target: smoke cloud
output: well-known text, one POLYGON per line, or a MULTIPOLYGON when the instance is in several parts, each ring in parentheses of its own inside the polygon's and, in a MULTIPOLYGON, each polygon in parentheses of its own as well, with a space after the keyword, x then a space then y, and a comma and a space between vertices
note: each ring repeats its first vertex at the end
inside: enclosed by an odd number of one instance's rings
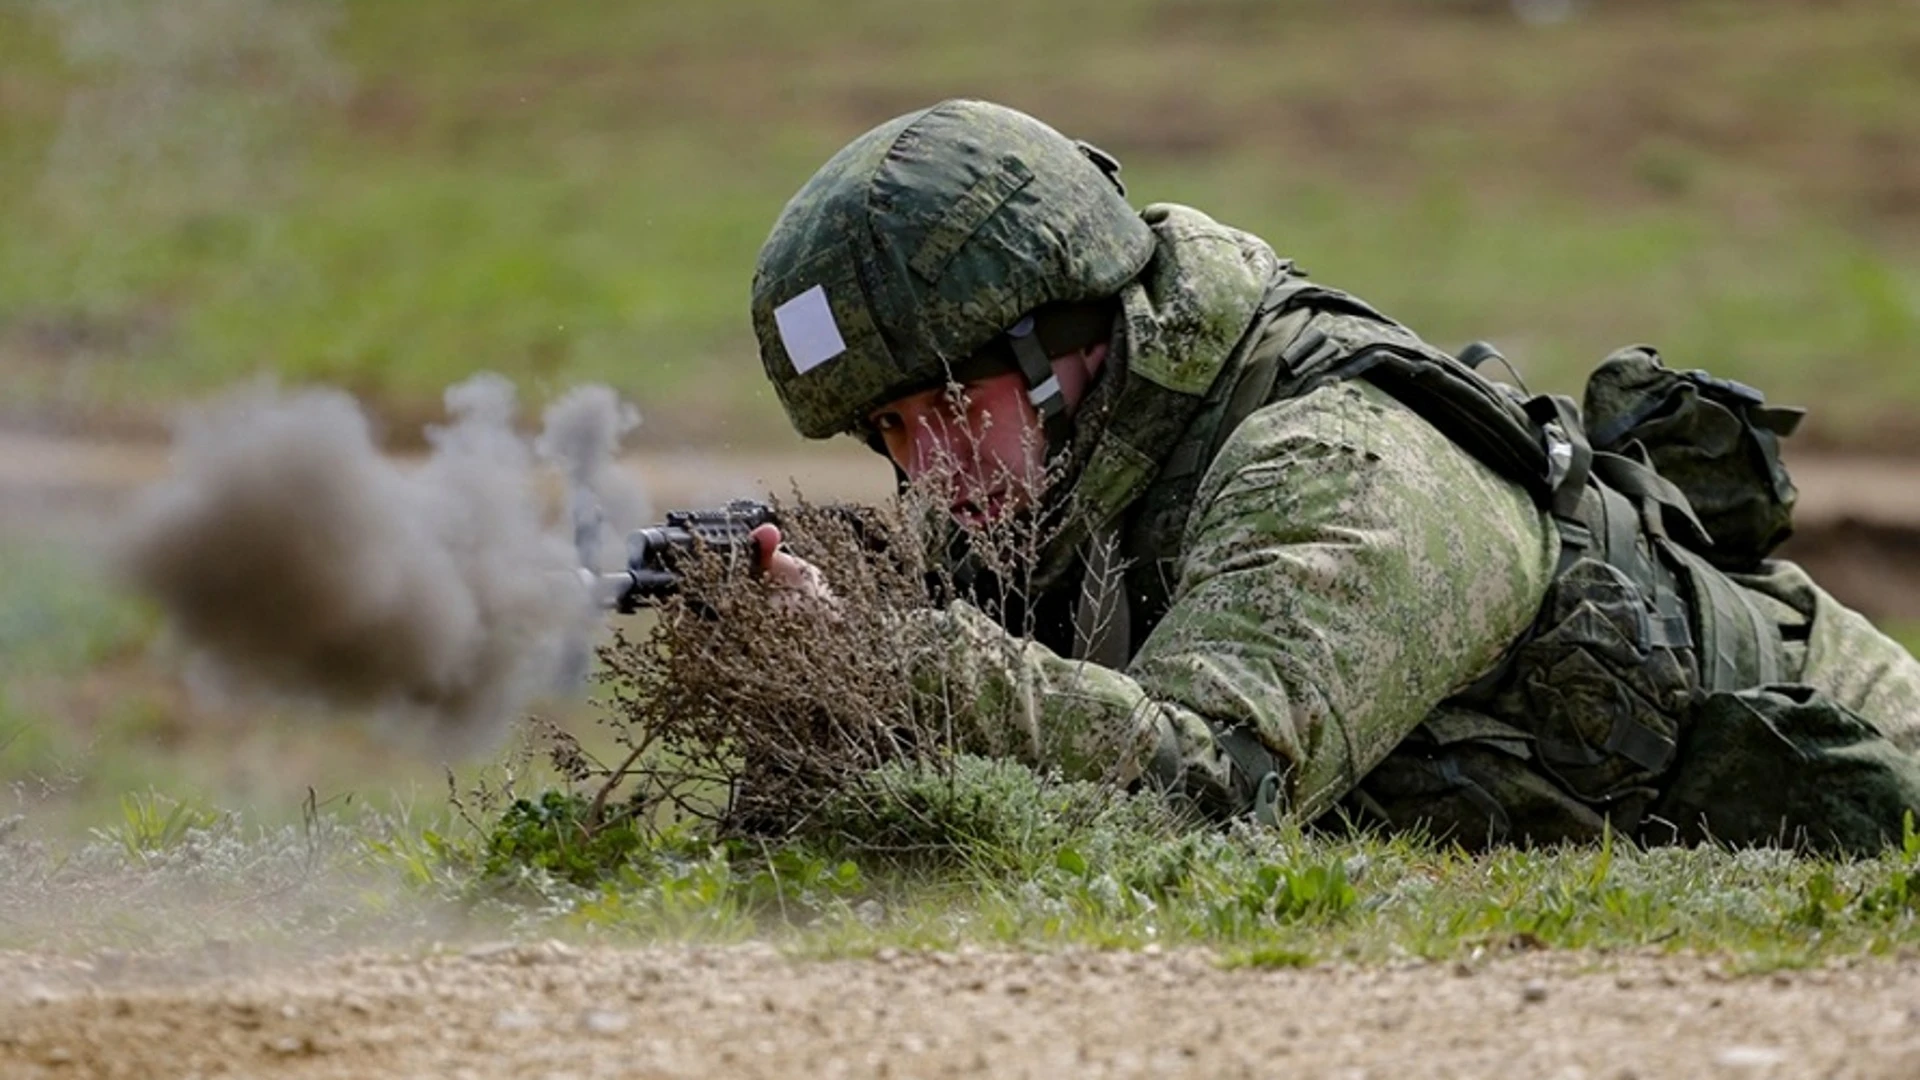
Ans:
POLYGON ((576 541, 583 563, 595 569, 614 570, 623 563, 618 544, 607 542, 644 525, 652 516, 648 499, 638 485, 612 465, 622 439, 640 423, 638 411, 605 386, 582 386, 566 393, 550 404, 543 415, 544 431, 537 445, 538 451, 561 469, 568 480, 576 541))
MULTIPOLYGON (((580 561, 567 526, 543 513, 541 470, 533 447, 514 430, 515 389, 499 376, 481 375, 451 388, 444 397, 451 423, 427 430, 431 453, 425 462, 408 469, 380 455, 358 403, 340 391, 251 389, 187 417, 177 434, 174 474, 142 495, 120 545, 123 567, 134 583, 161 602, 184 641, 233 688, 315 698, 334 707, 370 708, 425 723, 432 737, 473 748, 494 739, 530 699, 581 673, 597 617, 574 575, 580 561)), ((561 400, 548 415, 558 422, 540 442, 585 477, 618 492, 609 463, 634 414, 605 388, 588 388, 561 400)))

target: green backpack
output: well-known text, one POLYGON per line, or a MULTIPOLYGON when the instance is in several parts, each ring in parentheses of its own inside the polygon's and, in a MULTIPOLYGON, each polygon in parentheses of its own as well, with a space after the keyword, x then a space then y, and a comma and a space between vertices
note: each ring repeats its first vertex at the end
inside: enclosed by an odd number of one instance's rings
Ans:
POLYGON ((1683 495, 1711 543, 1699 553, 1713 565, 1728 572, 1750 572, 1791 534, 1796 491, 1780 458, 1780 439, 1792 434, 1805 414, 1803 409, 1768 406, 1759 390, 1697 370, 1676 371, 1665 366, 1655 349, 1641 344, 1614 352, 1589 377, 1581 409, 1592 449, 1642 460, 1683 495))

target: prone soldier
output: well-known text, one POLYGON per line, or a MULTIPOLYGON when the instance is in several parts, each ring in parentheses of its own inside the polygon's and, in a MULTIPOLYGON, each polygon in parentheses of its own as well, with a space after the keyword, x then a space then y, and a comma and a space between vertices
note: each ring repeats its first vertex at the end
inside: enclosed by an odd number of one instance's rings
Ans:
MULTIPOLYGON (((1181 205, 1129 206, 1114 158, 1007 107, 952 100, 881 124, 836 153, 782 210, 757 260, 751 310, 764 368, 795 428, 811 439, 851 434, 887 456, 907 483, 944 473, 950 517, 966 533, 1025 516, 1054 523, 1029 560, 1032 635, 1002 625, 993 606, 962 597, 926 609, 914 685, 950 709, 963 747, 1083 778, 1153 788, 1215 817, 1315 820, 1330 814, 1434 831, 1465 843, 1581 841, 1611 830, 1651 841, 1799 842, 1851 851, 1880 847, 1920 803, 1920 663, 1789 563, 1769 557, 1788 529, 1794 493, 1777 453, 1798 416, 1733 383, 1666 367, 1649 348, 1623 350, 1596 371, 1583 402, 1525 394, 1480 376, 1474 355, 1449 356, 1353 295, 1313 282, 1262 240, 1181 205)), ((811 567, 781 549, 777 523, 749 529, 770 579, 802 594, 824 589, 811 567)))

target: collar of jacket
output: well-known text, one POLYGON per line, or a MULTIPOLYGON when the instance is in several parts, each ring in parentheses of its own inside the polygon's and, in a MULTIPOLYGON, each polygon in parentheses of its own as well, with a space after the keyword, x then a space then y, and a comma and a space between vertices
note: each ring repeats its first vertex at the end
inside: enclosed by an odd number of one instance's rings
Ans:
POLYGON ((1036 568, 1034 584, 1043 589, 1061 577, 1086 541, 1111 529, 1126 508, 1145 491, 1247 334, 1281 262, 1264 240, 1219 223, 1197 210, 1173 204, 1154 204, 1142 213, 1158 241, 1153 259, 1121 293, 1122 310, 1112 363, 1121 377, 1110 399, 1104 400, 1090 440, 1076 440, 1077 467, 1060 495, 1067 512, 1059 532, 1049 539, 1036 568))

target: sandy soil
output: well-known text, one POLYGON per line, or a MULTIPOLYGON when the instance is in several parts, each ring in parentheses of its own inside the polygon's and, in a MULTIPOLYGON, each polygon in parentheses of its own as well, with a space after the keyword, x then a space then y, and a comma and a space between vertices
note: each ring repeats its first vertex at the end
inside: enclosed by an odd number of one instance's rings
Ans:
POLYGON ((1526 1077, 1605 1080, 1718 1077, 1908 1078, 1920 1073, 1920 960, 1728 979, 1707 962, 1683 958, 1536 955, 1484 964, 1223 972, 1205 954, 887 955, 871 961, 793 962, 760 945, 714 949, 582 950, 553 944, 489 946, 432 956, 354 955, 285 970, 181 978, 158 964, 0 959, 0 1073, 10 1077, 547 1077, 1268 1077, 1526 1077))

